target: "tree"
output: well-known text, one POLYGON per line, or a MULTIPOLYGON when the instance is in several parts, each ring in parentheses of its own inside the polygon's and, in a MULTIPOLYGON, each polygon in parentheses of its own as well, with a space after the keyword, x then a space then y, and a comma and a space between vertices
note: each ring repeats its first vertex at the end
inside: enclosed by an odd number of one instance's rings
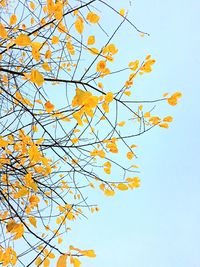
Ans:
POLYGON ((118 10, 105 1, 98 0, 84 1, 50 0, 18 1, 11 4, 5 0, 0 2, 1 15, 0 28, 0 93, 1 97, 0 170, 0 214, 1 226, 0 263, 4 266, 34 266, 48 266, 55 257, 57 266, 65 266, 68 260, 73 267, 81 266, 80 256, 95 257, 95 252, 70 246, 64 252, 61 248, 62 240, 66 243, 66 235, 69 230, 69 222, 86 215, 87 211, 96 212, 100 208, 89 203, 87 198, 91 190, 99 189, 107 196, 114 196, 118 190, 123 191, 139 188, 140 180, 137 174, 137 167, 134 163, 136 145, 133 143, 134 137, 141 135, 156 127, 168 128, 173 119, 170 115, 162 118, 154 114, 154 104, 163 101, 175 106, 182 93, 178 92, 171 95, 165 94, 160 99, 140 101, 135 99, 131 94, 135 79, 139 76, 151 72, 155 60, 148 54, 144 60, 133 59, 124 68, 115 64, 115 59, 120 52, 113 40, 125 23, 142 36, 148 34, 139 30, 128 18, 128 12, 123 9, 118 10), (99 10, 106 10, 113 20, 113 24, 106 27, 103 22, 109 17, 99 10), (113 171, 118 174, 118 179, 112 175, 113 171), (23 249, 17 245, 23 243, 23 249))

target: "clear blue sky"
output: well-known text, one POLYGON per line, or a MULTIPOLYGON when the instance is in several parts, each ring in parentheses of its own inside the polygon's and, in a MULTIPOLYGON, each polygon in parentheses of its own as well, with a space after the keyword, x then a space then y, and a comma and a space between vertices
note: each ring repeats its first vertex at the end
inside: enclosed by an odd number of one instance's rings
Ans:
MULTIPOLYGON (((136 34, 130 34, 129 28, 123 29, 120 46, 124 49, 125 57, 129 57, 125 51, 133 51, 134 58, 141 57, 149 53, 156 58, 157 62, 152 73, 139 80, 136 84, 136 88, 140 95, 150 97, 161 96, 163 92, 181 91, 184 95, 179 105, 175 107, 165 105, 160 108, 174 116, 174 121, 169 130, 157 129, 135 141, 139 146, 138 152, 142 183, 141 188, 135 192, 122 193, 111 199, 102 197, 98 202, 102 211, 98 214, 90 216, 88 220, 84 219, 74 226, 68 241, 79 247, 96 249, 97 259, 82 260, 87 267, 200 267, 199 251, 200 243, 200 176, 198 166, 200 159, 199 155, 200 147, 200 119, 198 113, 200 95, 199 91, 200 63, 200 55, 199 51, 200 41, 199 27, 200 23, 200 2, 196 0, 169 0, 165 1, 155 0, 134 0, 130 8, 129 17, 139 28, 150 33, 150 38, 141 38, 136 34)), ((120 5, 123 1, 112 1, 108 1, 117 7, 126 7, 120 5)))

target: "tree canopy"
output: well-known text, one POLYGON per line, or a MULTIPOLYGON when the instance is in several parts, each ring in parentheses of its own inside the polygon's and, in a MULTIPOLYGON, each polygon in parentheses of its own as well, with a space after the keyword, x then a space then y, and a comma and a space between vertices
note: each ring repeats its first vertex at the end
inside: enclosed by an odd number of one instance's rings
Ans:
MULTIPOLYGON (((134 138, 147 132, 155 127, 168 128, 173 119, 169 114, 162 118, 155 113, 155 106, 161 102, 175 106, 181 96, 181 92, 165 93, 159 99, 141 100, 135 99, 133 93, 135 80, 151 72, 156 60, 150 55, 146 55, 141 59, 134 58, 129 51, 120 51, 113 40, 118 35, 120 28, 126 25, 140 36, 149 35, 136 27, 128 18, 128 10, 118 10, 107 1, 95 0, 89 1, 71 0, 17 1, 12 2, 4 0, 0 2, 0 87, 1 115, 0 124, 0 220, 1 226, 0 265, 5 266, 49 266, 53 261, 59 267, 65 267, 68 263, 75 267, 80 267, 82 256, 95 257, 95 253, 92 249, 78 248, 67 243, 67 235, 70 223, 80 217, 86 216, 88 212, 98 212, 99 208, 88 197, 93 190, 99 190, 107 197, 113 196, 119 191, 133 190, 139 187, 138 167, 134 161, 137 156, 134 138), (123 53, 130 53, 130 61, 124 66, 117 64, 116 57, 123 57, 123 53), (61 242, 65 243, 65 250, 61 249, 61 242)), ((119 38, 128 38, 125 33, 119 38)))

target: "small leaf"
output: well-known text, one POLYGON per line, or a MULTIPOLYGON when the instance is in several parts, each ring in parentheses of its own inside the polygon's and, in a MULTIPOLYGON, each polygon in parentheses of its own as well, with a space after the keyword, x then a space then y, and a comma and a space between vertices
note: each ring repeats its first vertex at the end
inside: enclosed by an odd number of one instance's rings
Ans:
POLYGON ((75 27, 78 33, 82 34, 84 29, 84 23, 83 19, 79 16, 78 16, 75 22, 75 27))
POLYGON ((128 186, 125 184, 121 183, 119 184, 118 184, 117 188, 122 191, 128 190, 128 186))
MULTIPOLYGON (((81 251, 83 250, 79 251, 83 254, 82 255, 89 257, 93 257, 91 258, 96 257, 96 255, 94 251, 95 250, 87 250, 81 251)), ((111 189, 111 191, 112 191, 112 190, 111 189)))
POLYGON ((48 100, 45 104, 45 108, 48 113, 52 112, 54 109, 54 105, 49 101, 48 100))
POLYGON ((100 18, 97 14, 93 12, 89 12, 87 15, 86 19, 91 23, 95 23, 94 24, 99 22, 100 18))
POLYGON ((128 152, 126 155, 129 160, 130 160, 134 157, 134 153, 132 152, 128 152))
POLYGON ((10 18, 10 25, 16 24, 17 20, 17 18, 15 14, 12 14, 10 18))
POLYGON ((36 229, 37 225, 37 222, 35 217, 31 216, 30 218, 29 216, 29 221, 36 229))
POLYGON ((65 254, 66 255, 61 255, 58 260, 57 263, 56 267, 66 267, 67 266, 66 263, 67 259, 67 255, 65 254))
POLYGON ((93 45, 95 42, 95 36, 89 36, 88 38, 87 45, 93 45))

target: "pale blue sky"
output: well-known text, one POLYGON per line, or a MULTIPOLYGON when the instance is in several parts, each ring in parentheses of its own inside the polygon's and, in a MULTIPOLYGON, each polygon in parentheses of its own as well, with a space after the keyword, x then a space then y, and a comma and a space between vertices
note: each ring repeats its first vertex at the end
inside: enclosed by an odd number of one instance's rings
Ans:
MULTIPOLYGON (((97 259, 82 260, 87 267, 183 267, 200 267, 199 249, 200 245, 200 211, 199 207, 200 201, 200 175, 198 171, 200 143, 199 139, 200 133, 200 119, 198 113, 199 97, 200 58, 199 54, 200 40, 199 30, 200 20, 200 2, 196 0, 169 0, 165 1, 155 0, 134 0, 130 9, 129 17, 139 28, 150 33, 150 37, 141 38, 136 34, 132 33, 128 27, 123 29, 119 46, 124 47, 125 57, 130 58, 126 51, 132 51, 136 59, 149 53, 156 58, 157 62, 152 73, 138 80, 135 84, 138 95, 153 99, 157 96, 161 96, 163 92, 181 91, 183 95, 179 105, 175 107, 164 105, 159 108, 174 116, 174 122, 168 130, 158 128, 134 141, 139 145, 138 153, 142 184, 140 189, 136 191, 117 194, 116 198, 99 198, 100 214, 90 216, 88 220, 83 220, 74 225, 73 230, 69 237, 71 243, 79 247, 96 249, 97 259)), ((108 1, 115 4, 116 8, 121 7, 122 1, 108 1)))

